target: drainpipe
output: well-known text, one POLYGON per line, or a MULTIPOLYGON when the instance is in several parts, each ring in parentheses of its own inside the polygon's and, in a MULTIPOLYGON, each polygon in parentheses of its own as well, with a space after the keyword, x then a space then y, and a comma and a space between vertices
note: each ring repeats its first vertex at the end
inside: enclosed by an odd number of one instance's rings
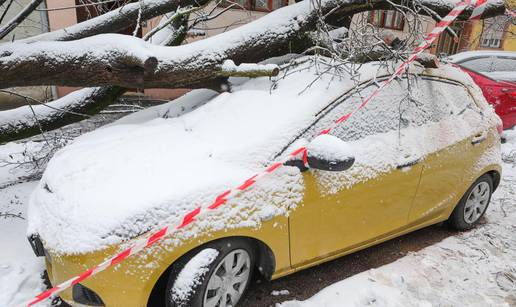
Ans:
MULTIPOLYGON (((49 32, 50 30, 49 22, 48 11, 44 10, 47 8, 46 2, 47 0, 41 2, 39 6, 41 10, 39 11, 40 15, 40 19, 41 21, 40 25, 42 32, 49 32)), ((59 98, 58 95, 56 86, 50 86, 51 96, 52 94, 52 99, 54 100, 59 98)))

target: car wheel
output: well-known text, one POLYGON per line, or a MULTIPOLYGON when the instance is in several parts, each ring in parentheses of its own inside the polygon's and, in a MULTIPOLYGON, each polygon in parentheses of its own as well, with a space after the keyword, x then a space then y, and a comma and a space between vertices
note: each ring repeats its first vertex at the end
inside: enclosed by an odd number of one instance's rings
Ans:
POLYGON ((194 253, 185 257, 172 268, 167 285, 167 307, 217 307, 236 306, 250 284, 255 263, 255 252, 253 246, 248 240, 237 238, 213 242, 208 244, 194 253), (218 253, 215 259, 209 264, 207 272, 202 274, 190 291, 188 297, 177 297, 177 295, 173 295, 174 284, 179 274, 189 261, 204 250, 209 248, 216 249, 218 253))
POLYGON ((484 214, 489 204, 493 190, 493 181, 490 175, 486 174, 478 179, 468 190, 455 208, 448 221, 449 225, 458 230, 464 230, 472 228, 480 219, 484 214))

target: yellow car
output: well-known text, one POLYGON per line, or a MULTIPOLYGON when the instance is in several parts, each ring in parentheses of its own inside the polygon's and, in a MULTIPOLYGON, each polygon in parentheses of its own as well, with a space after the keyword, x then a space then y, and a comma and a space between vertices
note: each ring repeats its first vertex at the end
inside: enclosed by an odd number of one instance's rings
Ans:
POLYGON ((212 201, 215 196, 233 187, 299 146, 308 147, 308 168, 296 158, 274 173, 262 178, 247 191, 148 249, 62 292, 60 298, 75 306, 236 306, 255 274, 275 279, 442 221, 460 230, 472 228, 483 215, 500 180, 500 121, 469 76, 454 67, 426 68, 416 63, 410 66, 407 74, 392 83, 376 98, 327 135, 318 134, 335 120, 358 106, 380 81, 392 74, 392 67, 370 62, 351 74, 332 68, 330 59, 305 57, 275 78, 235 79, 230 93, 218 94, 208 90, 195 90, 173 102, 139 112, 78 138, 55 155, 31 198, 29 213, 29 239, 38 255, 45 256, 50 282, 56 285, 103 261, 163 224, 176 221, 193 208, 212 201))

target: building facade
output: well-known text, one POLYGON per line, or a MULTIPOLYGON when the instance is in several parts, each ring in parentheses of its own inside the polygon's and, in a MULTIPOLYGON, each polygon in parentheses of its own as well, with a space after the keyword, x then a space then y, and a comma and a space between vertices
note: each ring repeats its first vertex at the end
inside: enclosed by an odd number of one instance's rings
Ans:
MULTIPOLYGON (((0 43, 28 37, 47 32, 49 28, 48 23, 48 17, 45 10, 45 3, 42 3, 39 7, 37 11, 32 12, 28 18, 27 18, 10 33, 0 41, 0 43)), ((5 1, 1 7, 0 5, 0 16, 3 16, 2 24, 4 24, 17 15, 20 10, 31 2, 31 0, 19 0, 15 1, 5 1)), ((53 87, 44 87, 40 86, 36 87, 29 87, 11 89, 17 93, 28 96, 41 101, 49 99, 53 97, 53 87)), ((4 93, 0 93, 0 110, 10 109, 27 103, 24 98, 4 93)))

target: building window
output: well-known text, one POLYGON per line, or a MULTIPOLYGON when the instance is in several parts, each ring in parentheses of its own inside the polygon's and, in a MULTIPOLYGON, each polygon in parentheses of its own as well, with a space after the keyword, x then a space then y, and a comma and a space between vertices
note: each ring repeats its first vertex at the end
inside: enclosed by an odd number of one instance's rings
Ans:
POLYGON ((480 46, 486 48, 502 48, 503 36, 505 31, 506 25, 506 21, 507 19, 503 16, 497 16, 499 17, 489 18, 484 21, 483 31, 480 40, 480 46))
POLYGON ((463 22, 457 21, 448 26, 457 36, 457 37, 450 35, 450 33, 446 31, 441 34, 438 39, 437 43, 436 54, 440 56, 449 56, 455 54, 460 51, 461 41, 465 42, 464 41, 463 34, 465 26, 463 22))
POLYGON ((234 6, 234 8, 265 12, 269 12, 288 5, 288 0, 237 0, 233 1, 222 1, 219 5, 223 7, 227 7, 233 4, 237 4, 239 6, 234 6))
POLYGON ((399 12, 395 11, 381 10, 377 10, 375 11, 371 11, 369 17, 369 22, 374 25, 383 28, 398 30, 402 31, 404 27, 405 23, 405 19, 404 15, 399 12))

